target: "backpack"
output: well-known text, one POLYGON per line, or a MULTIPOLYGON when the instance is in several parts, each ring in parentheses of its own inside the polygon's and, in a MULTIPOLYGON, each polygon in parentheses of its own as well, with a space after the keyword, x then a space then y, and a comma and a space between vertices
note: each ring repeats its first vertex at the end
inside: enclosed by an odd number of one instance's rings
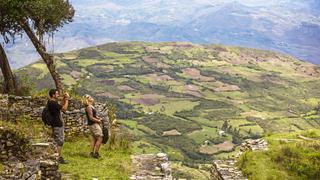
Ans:
POLYGON ((43 123, 47 126, 52 126, 53 118, 49 111, 48 104, 47 102, 47 104, 43 110, 42 113, 42 119, 43 123))

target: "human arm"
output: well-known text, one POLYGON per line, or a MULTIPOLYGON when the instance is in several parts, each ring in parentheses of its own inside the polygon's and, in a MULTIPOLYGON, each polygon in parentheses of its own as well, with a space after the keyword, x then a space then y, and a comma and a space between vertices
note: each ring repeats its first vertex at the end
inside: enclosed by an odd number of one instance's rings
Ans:
POLYGON ((68 107, 70 96, 68 93, 65 93, 65 94, 62 101, 62 109, 60 109, 64 112, 66 112, 68 107))
POLYGON ((88 113, 88 118, 92 121, 94 122, 101 123, 101 118, 97 118, 93 116, 93 112, 91 107, 89 106, 87 106, 86 109, 87 115, 88 113))

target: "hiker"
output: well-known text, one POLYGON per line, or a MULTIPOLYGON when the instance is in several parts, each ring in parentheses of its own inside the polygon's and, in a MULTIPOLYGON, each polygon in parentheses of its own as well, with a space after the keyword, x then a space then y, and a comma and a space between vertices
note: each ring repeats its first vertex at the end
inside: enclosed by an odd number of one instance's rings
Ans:
POLYGON ((50 98, 47 105, 48 106, 48 110, 50 113, 52 117, 52 121, 51 125, 52 127, 52 131, 55 147, 56 145, 56 152, 58 153, 59 157, 58 162, 62 164, 67 164, 67 163, 61 154, 61 150, 64 143, 64 124, 62 119, 61 112, 66 112, 66 111, 68 107, 68 102, 70 98, 70 95, 66 92, 63 97, 63 99, 61 105, 58 103, 58 99, 60 95, 58 90, 56 89, 50 89, 49 94, 50 98))
POLYGON ((85 107, 85 110, 87 118, 90 131, 92 135, 91 145, 91 149, 90 156, 94 158, 100 158, 99 151, 103 139, 102 124, 102 118, 98 117, 97 114, 97 110, 93 107, 94 99, 89 95, 85 95, 83 99, 83 103, 85 107))

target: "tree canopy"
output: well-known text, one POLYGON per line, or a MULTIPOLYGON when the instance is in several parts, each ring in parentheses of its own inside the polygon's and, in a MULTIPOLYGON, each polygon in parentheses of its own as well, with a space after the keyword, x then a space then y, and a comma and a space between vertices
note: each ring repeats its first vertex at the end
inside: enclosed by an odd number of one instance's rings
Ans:
POLYGON ((10 36, 13 38, 17 33, 21 33, 22 29, 21 22, 27 22, 32 28, 36 33, 37 36, 41 39, 44 34, 49 33, 56 31, 65 24, 71 22, 75 12, 71 4, 66 0, 9 0, 0 0, 0 33, 2 34, 6 41, 8 41, 10 36))
POLYGON ((72 21, 75 12, 72 5, 70 4, 68 0, 0 0, 0 33, 4 39, 7 44, 12 38, 14 40, 15 36, 18 34, 22 35, 23 30, 25 32, 33 44, 35 48, 42 58, 46 64, 58 90, 61 91, 63 87, 60 76, 56 71, 54 63, 53 56, 46 52, 46 48, 43 41, 43 36, 54 32, 64 25, 72 21))

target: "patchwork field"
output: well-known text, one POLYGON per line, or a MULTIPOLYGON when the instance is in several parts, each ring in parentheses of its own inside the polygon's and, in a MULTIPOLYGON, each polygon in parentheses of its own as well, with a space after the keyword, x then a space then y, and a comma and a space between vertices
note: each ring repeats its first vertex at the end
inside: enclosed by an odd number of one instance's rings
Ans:
MULTIPOLYGON (((299 131, 314 128, 320 128, 320 116, 313 111, 317 106, 320 99, 320 68, 311 64, 294 59, 285 55, 266 51, 218 45, 198 45, 187 43, 157 43, 127 42, 122 43, 112 43, 55 55, 58 71, 62 74, 63 80, 68 89, 81 95, 86 93, 90 94, 100 101, 116 105, 118 109, 118 118, 135 136, 134 149, 136 153, 144 153, 162 151, 167 152, 172 160, 181 161, 185 164, 191 166, 198 163, 205 163, 220 155, 233 151, 236 145, 246 138, 257 138, 270 133, 299 131)), ((17 72, 19 76, 29 77, 38 90, 53 87, 53 82, 41 61, 20 69, 17 72)))

